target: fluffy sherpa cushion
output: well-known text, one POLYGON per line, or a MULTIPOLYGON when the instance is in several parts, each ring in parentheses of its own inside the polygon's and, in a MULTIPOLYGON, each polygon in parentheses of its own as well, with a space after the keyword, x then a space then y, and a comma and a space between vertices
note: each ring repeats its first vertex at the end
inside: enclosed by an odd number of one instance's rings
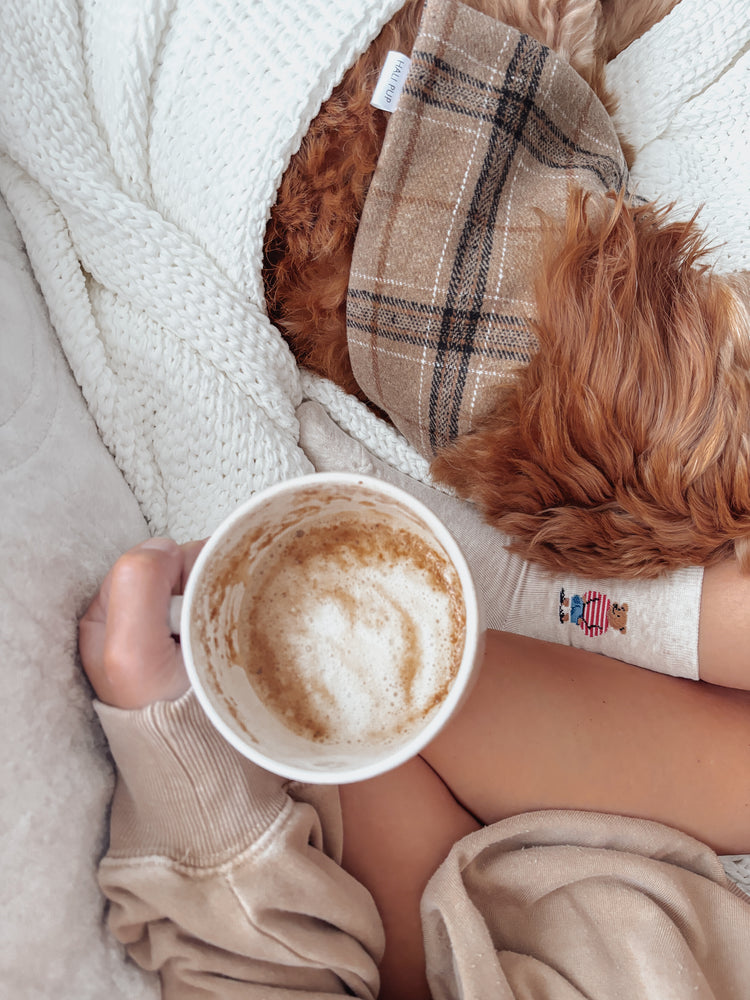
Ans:
POLYGON ((0 575, 0 759, 2 871, 0 886, 2 937, 0 944, 0 991, 4 997, 30 1000, 54 998, 143 1000, 159 996, 158 983, 130 964, 103 928, 103 901, 96 882, 96 864, 103 847, 113 775, 77 657, 77 619, 118 553, 146 537, 146 525, 134 498, 101 441, 59 347, 18 235, 4 202, 0 201, 0 548, 3 566, 0 575))

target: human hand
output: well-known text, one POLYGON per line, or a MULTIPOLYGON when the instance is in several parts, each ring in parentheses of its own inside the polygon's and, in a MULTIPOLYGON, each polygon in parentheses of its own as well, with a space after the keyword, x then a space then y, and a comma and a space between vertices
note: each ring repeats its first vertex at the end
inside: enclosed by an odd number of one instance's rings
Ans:
POLYGON ((168 538, 155 538, 138 545, 120 557, 103 582, 98 593, 81 619, 79 630, 79 648, 84 669, 98 698, 109 705, 125 709, 138 709, 160 700, 174 700, 187 691, 189 684, 179 644, 169 632, 169 609, 171 597, 183 592, 188 575, 204 542, 192 542, 181 546, 168 538))

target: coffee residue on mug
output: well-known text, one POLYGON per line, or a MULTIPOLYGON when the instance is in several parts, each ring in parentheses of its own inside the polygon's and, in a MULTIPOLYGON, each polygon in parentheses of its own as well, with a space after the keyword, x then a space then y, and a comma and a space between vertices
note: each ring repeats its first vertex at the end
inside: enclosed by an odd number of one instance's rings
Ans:
POLYGON ((450 560, 411 524, 397 524, 373 511, 332 516, 327 521, 298 525, 266 550, 245 593, 238 631, 239 657, 260 697, 290 729, 318 742, 354 743, 396 740, 432 712, 447 694, 462 658, 465 627, 465 614, 458 575, 450 560))

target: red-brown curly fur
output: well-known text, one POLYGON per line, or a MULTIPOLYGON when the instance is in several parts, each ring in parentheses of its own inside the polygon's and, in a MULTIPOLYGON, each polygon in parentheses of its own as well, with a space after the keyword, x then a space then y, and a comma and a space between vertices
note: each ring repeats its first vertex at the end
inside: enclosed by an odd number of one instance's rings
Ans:
MULTIPOLYGON (((564 233, 558 233, 539 275, 538 297, 540 350, 515 384, 498 391, 497 405, 482 427, 458 440, 434 459, 432 474, 478 504, 491 521, 514 538, 514 548, 541 564, 600 575, 652 576, 673 567, 714 562, 735 551, 750 568, 750 449, 735 414, 748 412, 748 317, 730 284, 712 277, 704 265, 701 234, 696 222, 671 223, 665 209, 573 197, 564 233)), ((346 339, 345 308, 348 273, 360 214, 383 140, 387 116, 368 104, 387 49, 410 51, 421 13, 422 0, 409 0, 342 80, 322 109, 285 173, 266 233, 264 277, 269 314, 287 338, 299 362, 363 398, 351 370, 346 339)), ((595 24, 590 18, 594 0, 472 0, 471 5, 520 28, 562 52, 608 104, 603 82, 605 62, 667 12, 677 0, 603 0, 595 24)))
POLYGON ((439 454, 432 467, 436 477, 470 495, 493 523, 513 537, 515 550, 544 565, 598 575, 651 576, 680 566, 707 564, 732 555, 736 541, 750 536, 750 442, 742 415, 750 412, 750 343, 746 315, 727 283, 712 276, 703 264, 704 240, 696 222, 669 223, 666 209, 628 205, 622 198, 612 199, 609 216, 595 224, 588 218, 587 201, 579 192, 571 201, 564 233, 552 240, 537 292, 539 351, 513 384, 499 389, 495 409, 482 426, 439 454))
POLYGON ((387 122, 386 113, 371 106, 370 99, 388 49, 411 50, 422 9, 421 0, 409 0, 347 73, 315 118, 283 177, 266 232, 263 276, 269 315, 285 336, 300 364, 328 378, 361 399, 365 399, 353 375, 347 347, 345 308, 349 271, 361 211, 380 151, 387 122))

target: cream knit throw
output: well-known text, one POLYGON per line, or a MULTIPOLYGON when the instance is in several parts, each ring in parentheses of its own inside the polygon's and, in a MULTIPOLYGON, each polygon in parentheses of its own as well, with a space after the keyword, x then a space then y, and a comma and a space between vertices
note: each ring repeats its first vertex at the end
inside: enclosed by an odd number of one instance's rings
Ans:
POLYGON ((750 129, 750 4, 747 0, 680 0, 673 11, 609 65, 607 78, 620 103, 614 119, 634 147, 636 157, 630 178, 640 195, 666 203, 675 201, 680 217, 689 218, 696 209, 703 208, 698 219, 716 245, 711 258, 719 271, 750 271, 750 129))
POLYGON ((285 344, 265 315, 260 267, 265 224, 282 172, 324 97, 399 5, 399 0, 329 0, 324 3, 271 0, 134 0, 122 4, 80 0, 4 0, 0 38, 0 187, 18 223, 60 340, 101 434, 138 499, 153 532, 167 532, 181 540, 206 534, 249 493, 280 479, 312 470, 299 446, 295 409, 305 393, 320 397, 340 422, 406 471, 423 475, 425 464, 359 404, 317 380, 302 378, 285 344))
MULTIPOLYGON (((426 464, 399 436, 325 382, 300 375, 281 339, 265 317, 260 270, 263 229, 281 175, 322 99, 400 4, 400 0, 134 0, 122 4, 92 0, 3 0, 0 39, 0 188, 18 223, 62 345, 102 437, 114 455, 154 532, 169 532, 179 539, 202 535, 250 491, 310 468, 297 443, 296 405, 306 394, 321 400, 338 423, 389 462, 417 477, 426 476, 426 464)), ((721 207, 730 188, 741 202, 716 222, 715 237, 734 241, 739 226, 747 234, 748 187, 739 176, 747 167, 748 0, 682 0, 665 24, 654 57, 646 40, 624 55, 615 87, 638 94, 631 120, 642 119, 681 152, 665 181, 656 176, 657 193, 668 199, 685 190, 704 193, 721 207), (706 152, 698 167, 682 153, 701 148, 706 152), (692 129, 692 108, 700 109, 700 128, 692 129), (683 115, 684 130, 668 131, 683 115)))

